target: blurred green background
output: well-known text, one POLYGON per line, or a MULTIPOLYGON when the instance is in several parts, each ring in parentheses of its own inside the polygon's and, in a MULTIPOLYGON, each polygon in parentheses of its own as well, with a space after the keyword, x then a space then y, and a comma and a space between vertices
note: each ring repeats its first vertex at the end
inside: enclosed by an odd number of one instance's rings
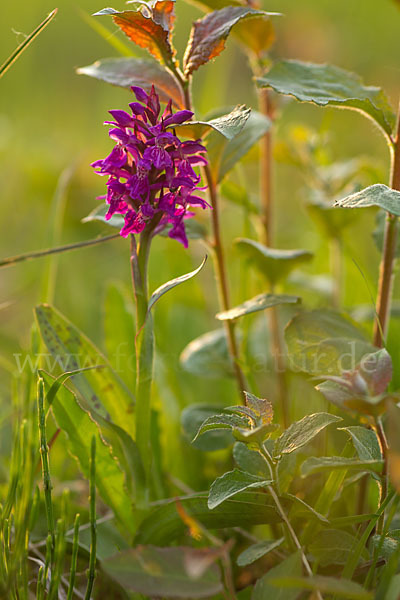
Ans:
MULTIPOLYGON (((109 56, 117 56, 116 50, 90 27, 83 17, 105 7, 96 0, 83 0, 79 3, 59 0, 58 15, 1 81, 0 114, 1 229, 0 258, 49 246, 51 206, 59 177, 66 168, 74 169, 67 191, 60 243, 76 242, 110 232, 100 223, 82 224, 81 220, 98 204, 96 197, 104 192, 104 180, 94 175, 89 163, 106 155, 111 147, 103 122, 110 108, 124 108, 130 100, 129 92, 75 74, 75 68, 109 56)), ((367 83, 384 87, 395 107, 400 93, 400 10, 392 0, 303 0, 271 0, 262 7, 285 15, 275 19, 277 38, 271 56, 332 63, 361 74, 367 83)), ((198 277, 163 298, 156 311, 156 324, 167 379, 180 376, 179 392, 164 393, 164 403, 173 421, 183 405, 200 400, 232 403, 233 383, 201 379, 179 372, 178 355, 192 338, 217 327, 214 317, 217 305, 211 261, 198 277)), ((103 300, 107 282, 121 279, 128 288, 130 278, 128 241, 121 239, 59 256, 54 305, 103 348, 103 300)), ((284 100, 274 136, 278 144, 289 140, 292 127, 299 125, 330 132, 329 149, 334 160, 345 161, 357 156, 367 156, 374 168, 369 182, 387 181, 389 158, 385 142, 373 124, 355 113, 323 109, 284 100)), ((34 305, 49 298, 43 288, 48 259, 41 259, 0 271, 0 295, 1 393, 5 404, 10 398, 10 368, 15 363, 14 354, 28 350, 34 305)), ((325 275, 330 269, 327 243, 305 211, 303 201, 307 195, 301 175, 294 167, 278 161, 274 169, 276 247, 305 248, 315 252, 317 256, 306 272, 325 275)), ((247 58, 233 38, 228 41, 226 50, 212 63, 195 72, 193 95, 198 118, 218 107, 244 103, 257 108, 257 99, 247 58)), ((374 227, 374 212, 367 211, 354 221, 345 234, 346 255, 345 307, 371 303, 369 288, 375 295, 379 255, 370 235, 374 227)), ((55 6, 52 0, 2 4, 0 63, 55 6)), ((224 202, 222 215, 224 240, 229 251, 232 299, 235 304, 260 292, 260 281, 250 276, 231 247, 232 239, 247 233, 242 209, 224 202)), ((155 243, 150 268, 152 288, 197 266, 205 252, 200 242, 192 242, 188 252, 173 240, 158 238, 155 243)), ((197 8, 178 0, 175 42, 181 57, 193 20, 202 14, 197 8)), ((257 201, 257 150, 246 157, 241 174, 252 197, 257 201)), ((290 286, 290 291, 305 296, 306 307, 324 304, 323 297, 290 286)), ((102 20, 113 36, 124 38, 107 18, 102 20)), ((252 320, 253 329, 258 330, 266 323, 264 318, 252 320)), ((400 330, 394 321, 392 328, 393 340, 400 330)), ((124 3, 113 3, 114 8, 123 9, 124 3)), ((132 45, 132 50, 139 56, 144 54, 132 45)), ((262 395, 269 396, 269 389, 261 389, 262 395)), ((199 218, 207 224, 206 213, 199 218)))

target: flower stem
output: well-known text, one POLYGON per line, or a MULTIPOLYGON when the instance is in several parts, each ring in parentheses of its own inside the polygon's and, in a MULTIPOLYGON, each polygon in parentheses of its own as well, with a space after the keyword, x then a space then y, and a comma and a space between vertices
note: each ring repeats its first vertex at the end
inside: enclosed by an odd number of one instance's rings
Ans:
POLYGON ((51 551, 50 560, 53 564, 55 537, 55 529, 53 509, 52 496, 51 492, 52 486, 50 471, 48 449, 46 433, 46 417, 44 407, 44 383, 42 378, 38 378, 38 414, 40 441, 40 452, 42 465, 43 485, 44 491, 48 533, 51 543, 51 551))
MULTIPOLYGON (((230 306, 229 291, 225 259, 221 236, 219 214, 219 205, 217 187, 214 181, 210 168, 207 165, 202 168, 207 182, 210 201, 212 207, 211 216, 212 220, 213 238, 214 238, 212 243, 215 268, 220 306, 223 311, 229 310, 230 306)), ((242 401, 245 399, 244 392, 247 388, 246 380, 240 365, 239 353, 237 341, 235 333, 235 325, 231 320, 224 321, 229 351, 232 361, 239 393, 242 401)))
MULTIPOLYGON (((387 330, 390 311, 391 297, 393 278, 393 267, 396 251, 398 223, 398 218, 391 213, 387 213, 384 238, 384 243, 383 252, 380 265, 377 302, 376 310, 377 316, 374 327, 374 345, 382 348, 387 330)), ((396 137, 393 142, 391 169, 391 175, 390 188, 400 191, 400 103, 399 105, 397 129, 396 137)))
MULTIPOLYGON (((388 493, 388 445, 386 437, 381 418, 377 417, 375 420, 375 426, 378 439, 381 450, 382 455, 384 462, 381 480, 380 507, 386 498, 388 493)), ((380 518, 377 525, 377 533, 382 533, 383 528, 384 524, 384 512, 380 518)))
POLYGON ((147 504, 149 492, 151 461, 151 448, 150 444, 151 428, 151 389, 153 366, 153 353, 154 352, 152 318, 148 312, 148 279, 147 272, 151 235, 145 230, 140 235, 139 242, 137 246, 134 235, 131 235, 131 264, 133 285, 136 304, 136 340, 135 338, 137 371, 136 380, 136 441, 144 468, 146 487, 143 498, 137 498, 139 504, 147 504))

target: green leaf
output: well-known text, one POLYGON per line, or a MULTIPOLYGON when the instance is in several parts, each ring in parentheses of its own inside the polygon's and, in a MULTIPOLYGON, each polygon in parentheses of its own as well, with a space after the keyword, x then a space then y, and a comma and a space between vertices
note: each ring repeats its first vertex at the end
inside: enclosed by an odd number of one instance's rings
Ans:
POLYGON ((290 367, 296 371, 301 371, 316 375, 326 376, 331 375, 341 375, 344 370, 353 370, 364 356, 376 350, 367 340, 362 330, 348 317, 329 310, 315 310, 308 312, 304 311, 292 319, 285 330, 285 338, 288 349, 290 367))
POLYGON ((90 212, 87 216, 82 219, 82 223, 97 221, 103 222, 105 224, 115 228, 121 229, 124 225, 124 220, 123 216, 115 214, 108 220, 105 219, 105 216, 108 211, 109 207, 107 204, 103 203, 97 207, 90 212))
POLYGON ((237 105, 230 113, 222 115, 208 121, 192 121, 178 125, 171 126, 179 135, 196 140, 205 136, 213 131, 217 132, 217 139, 221 139, 232 140, 241 132, 249 118, 252 111, 244 105, 237 105))
POLYGON ((140 546, 117 554, 101 562, 102 569, 126 591, 142 593, 147 597, 186 598, 208 598, 218 593, 223 589, 220 579, 220 573, 218 568, 210 563, 215 561, 215 550, 201 549, 195 549, 187 547, 161 548, 150 546, 140 546))
POLYGON ((264 293, 257 296, 227 311, 221 312, 216 314, 216 318, 219 320, 232 320, 243 316, 249 314, 267 309, 276 306, 284 304, 295 304, 299 303, 301 299, 297 296, 293 296, 282 294, 278 295, 274 294, 264 293))
MULTIPOLYGON (((233 527, 241 527, 248 528, 257 524, 279 523, 281 519, 276 510, 272 500, 267 494, 254 492, 239 493, 234 499, 228 499, 221 505, 210 511, 207 502, 207 493, 188 496, 179 498, 180 507, 192 518, 208 529, 221 529, 233 527)), ((144 519, 139 527, 135 540, 136 544, 145 544, 152 543, 160 545, 166 545, 178 539, 185 533, 186 527, 178 511, 176 499, 168 499, 156 503, 150 515, 144 519)))
POLYGON ((264 556, 281 545, 285 539, 283 537, 276 540, 268 540, 262 541, 253 545, 249 547, 238 556, 236 561, 238 566, 243 567, 253 563, 260 558, 264 556))
POLYGON ((139 2, 137 11, 130 10, 118 11, 112 8, 106 8, 94 14, 93 16, 111 16, 114 22, 127 36, 132 41, 142 48, 147 50, 160 62, 170 65, 174 63, 176 52, 172 44, 171 35, 173 22, 175 17, 173 13, 174 3, 172 0, 153 3, 139 2))
POLYGON ((337 416, 327 413, 322 412, 309 415, 294 423, 287 429, 282 434, 276 441, 273 450, 274 456, 280 456, 284 454, 288 454, 296 451, 307 444, 319 433, 332 423, 336 423, 343 420, 337 416))
MULTIPOLYGON (((127 549, 130 547, 128 543, 118 530, 115 524, 115 520, 111 521, 97 522, 96 525, 97 538, 96 549, 96 556, 98 560, 102 560, 111 557, 118 551, 127 549)), ((91 538, 91 532, 90 527, 82 527, 81 525, 79 533, 79 547, 87 551, 88 556, 90 552, 91 538)), ((73 540, 73 536, 66 534, 66 541, 72 544, 73 540)))
POLYGON ((294 60, 283 60, 275 63, 267 74, 256 80, 259 87, 270 87, 279 93, 293 96, 300 101, 313 103, 322 106, 334 106, 345 108, 354 109, 361 112, 379 125, 387 135, 391 134, 395 124, 395 116, 383 91, 377 87, 364 85, 361 78, 357 75, 332 65, 307 63, 294 60))
POLYGON ((133 308, 128 299, 124 289, 119 282, 114 282, 107 285, 104 305, 104 339, 107 355, 116 373, 121 373, 131 389, 135 389, 136 381, 136 361, 135 346, 134 342, 135 338, 135 328, 133 308))
POLYGON ((211 379, 232 377, 234 373, 232 364, 228 350, 225 331, 224 329, 218 329, 204 334, 190 342, 182 352, 180 358, 180 362, 184 370, 198 376, 211 379))
POLYGON ((225 42, 233 27, 242 20, 254 17, 258 17, 267 18, 278 13, 268 13, 264 11, 254 9, 248 6, 227 6, 219 10, 211 13, 194 23, 192 29, 184 57, 184 71, 186 78, 190 75, 202 65, 219 55, 225 47, 225 42))
POLYGON ((236 442, 233 448, 233 458, 240 469, 247 472, 264 479, 271 479, 272 477, 269 465, 259 452, 252 450, 243 442, 236 442))
POLYGON ((374 184, 358 192, 337 201, 335 205, 346 208, 364 208, 373 206, 381 208, 388 212, 397 216, 400 216, 400 192, 390 188, 383 184, 374 184))
MULTIPOLYGON (((96 437, 96 485, 100 494, 104 501, 113 511, 117 518, 129 532, 133 534, 135 523, 132 508, 132 501, 125 489, 124 475, 114 456, 113 448, 104 442, 100 429, 87 412, 80 407, 74 395, 65 386, 61 386, 53 400, 51 408, 58 427, 66 434, 68 449, 78 462, 84 476, 88 479, 89 475, 91 444, 92 436, 96 437)), ((53 381, 51 377, 44 375, 46 384, 51 385, 53 381)))
POLYGON ((312 507, 300 498, 292 494, 285 493, 281 495, 282 498, 286 498, 292 502, 292 506, 289 513, 289 519, 297 518, 299 517, 304 519, 308 521, 311 519, 316 519, 321 522, 325 524, 330 524, 330 521, 323 515, 317 511, 312 507))
POLYGON ((326 594, 330 594, 350 600, 372 600, 373 594, 364 589, 361 585, 350 580, 317 575, 305 578, 299 577, 275 577, 271 582, 274 586, 285 588, 288 590, 295 587, 297 595, 301 589, 310 590, 318 590, 322 593, 326 594))
POLYGON ((202 404, 194 404, 185 408, 181 415, 181 422, 183 431, 188 441, 192 443, 195 448, 205 451, 213 451, 228 447, 235 442, 230 430, 219 429, 209 430, 205 432, 193 441, 201 425, 209 418, 214 416, 218 407, 214 405, 202 404))
POLYGON ((262 488, 266 487, 272 483, 271 479, 267 480, 251 474, 235 469, 234 470, 226 473, 214 481, 210 488, 208 500, 208 507, 212 510, 221 504, 226 500, 239 493, 251 488, 262 488))
POLYGON ((187 281, 192 278, 199 273, 204 266, 207 259, 207 254, 203 260, 199 267, 191 272, 175 278, 162 285, 153 292, 149 300, 148 305, 148 312, 163 295, 175 287, 187 281))
MULTIPOLYGON (((333 564, 338 564, 342 565, 346 564, 349 555, 353 550, 357 543, 357 538, 345 531, 334 529, 327 529, 316 532, 308 548, 309 550, 323 567, 333 564)), ((364 548, 363 559, 368 560, 370 555, 364 548)))
POLYGON ((222 414, 218 415, 214 415, 209 417, 203 422, 199 428, 193 441, 194 442, 203 434, 209 431, 221 429, 233 429, 239 427, 243 429, 250 428, 249 420, 245 417, 243 417, 233 414, 222 414))
POLYGON ((113 85, 130 89, 131 86, 137 86, 142 88, 149 93, 153 84, 161 102, 167 103, 171 99, 176 108, 180 109, 184 108, 185 103, 181 87, 172 73, 154 60, 148 59, 126 58, 106 58, 84 67, 78 68, 76 73, 85 75, 109 83, 113 85))
POLYGON ((238 184, 228 179, 228 180, 223 181, 220 187, 220 192, 223 197, 234 204, 243 208, 248 213, 259 215, 260 211, 259 207, 250 199, 248 191, 245 187, 238 184))
POLYGON ((283 250, 270 248, 250 239, 240 238, 236 242, 238 248, 265 277, 273 285, 279 281, 286 278, 290 271, 302 263, 310 261, 314 255, 310 252, 305 250, 283 250))
POLYGON ((210 167, 216 182, 220 183, 223 179, 242 157, 246 155, 250 150, 271 127, 271 122, 269 118, 257 112, 252 110, 250 115, 244 126, 238 134, 228 141, 213 133, 207 139, 207 150, 210 167))
POLYGON ((273 581, 279 578, 296 577, 300 578, 302 574, 302 564, 300 552, 296 552, 268 571, 269 572, 257 581, 253 591, 252 600, 297 600, 301 588, 295 589, 287 589, 282 586, 277 589, 278 586, 274 585, 273 581))
POLYGON ((310 457, 304 461, 301 467, 301 473, 302 477, 321 472, 344 469, 346 470, 369 471, 376 472, 381 470, 383 465, 383 460, 362 460, 350 458, 333 456, 331 457, 310 457))
POLYGON ((375 431, 359 426, 351 426, 349 427, 339 428, 338 430, 347 432, 351 438, 360 460, 382 460, 382 454, 378 439, 375 431))
POLYGON ((390 531, 384 538, 383 542, 381 544, 381 535, 373 535, 370 540, 371 544, 371 553, 373 557, 380 547, 378 558, 383 557, 387 561, 395 552, 399 550, 400 541, 398 537, 392 537, 394 532, 390 531))
POLYGON ((35 310, 41 335, 49 351, 54 359, 54 368, 58 365, 62 371, 71 371, 90 366, 99 365, 104 365, 104 368, 92 369, 71 377, 70 381, 82 401, 84 408, 99 415, 106 420, 110 418, 116 424, 127 431, 132 431, 134 422, 133 415, 135 399, 123 382, 113 370, 107 360, 86 336, 60 313, 48 305, 38 305, 35 310))

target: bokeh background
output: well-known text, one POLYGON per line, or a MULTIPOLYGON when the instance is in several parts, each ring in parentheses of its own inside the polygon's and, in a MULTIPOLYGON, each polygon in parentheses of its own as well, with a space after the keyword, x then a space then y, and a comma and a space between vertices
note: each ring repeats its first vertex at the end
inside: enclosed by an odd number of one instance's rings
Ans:
MULTIPOLYGON (((97 0, 34 0, 15 3, 3 2, 1 13, 0 63, 57 4, 58 16, 1 80, 0 110, 1 258, 46 247, 50 244, 76 242, 110 232, 100 223, 83 224, 81 220, 98 204, 95 197, 103 193, 105 181, 94 174, 89 163, 106 155, 111 147, 103 122, 110 108, 124 108, 130 100, 128 92, 76 74, 75 68, 119 53, 87 23, 87 16, 105 7, 97 0), (65 169, 70 171, 63 209, 54 221, 54 197, 65 169), (54 234, 54 222, 58 222, 59 234, 54 234)), ((269 0, 262 7, 284 14, 274 20, 278 37, 270 56, 332 63, 360 74, 368 84, 383 86, 395 108, 400 92, 400 8, 393 0, 301 0, 269 0)), ((103 299, 109 281, 120 281, 129 294, 129 242, 121 239, 59 256, 54 294, 46 290, 48 258, 0 270, 0 386, 2 410, 10 404, 14 354, 28 351, 35 304, 49 300, 100 346, 104 348, 103 299)), ((334 161, 347 161, 362 156, 370 166, 368 183, 387 182, 389 158, 384 140, 372 123, 358 114, 285 101, 280 104, 275 137, 278 159, 274 167, 274 192, 276 200, 275 246, 285 248, 303 248, 315 251, 315 260, 302 271, 322 275, 329 274, 330 264, 327 242, 303 206, 308 193, 301 172, 284 160, 283 147, 289 148, 298 127, 313 129, 326 141, 320 142, 334 161)), ((198 277, 162 299, 155 314, 159 341, 158 386, 164 386, 162 397, 166 413, 175 424, 183 407, 193 402, 210 401, 232 404, 234 386, 229 381, 205 380, 179 371, 178 356, 190 340, 218 326, 214 320, 217 304, 211 261, 198 277)), ((199 119, 216 108, 243 103, 257 108, 257 96, 246 56, 232 37, 225 50, 214 62, 196 71, 193 90, 196 112, 199 119)), ((371 236, 375 217, 374 211, 366 211, 349 226, 343 239, 346 249, 344 306, 350 310, 359 305, 370 305, 376 290, 379 255, 371 236)), ((238 303, 260 292, 260 279, 252 278, 231 245, 234 238, 248 233, 242 209, 224 201, 222 214, 224 240, 228 249, 233 303, 238 303)), ((192 242, 188 252, 173 240, 160 238, 155 242, 150 271, 152 288, 197 266, 205 252, 200 242, 192 242)), ((198 8, 178 0, 175 42, 181 57, 193 21, 202 14, 198 8)), ((258 202, 257 157, 256 149, 246 157, 240 174, 254 202, 258 202)), ((287 289, 304 297, 306 305, 312 307, 326 304, 325 295, 292 286, 287 289)), ((261 352, 267 347, 264 317, 251 321, 261 352)), ((124 38, 107 18, 101 21, 110 30, 110 38, 124 38)), ((310 408, 300 397, 294 411, 300 414, 310 408)), ((391 331, 393 341, 400 332, 400 327, 394 318, 391 331)), ((132 44, 131 49, 138 56, 145 54, 132 44)), ((114 2, 113 7, 123 9, 123 2, 114 2)), ((206 213, 199 217, 207 224, 206 213)), ((270 395, 264 385, 263 396, 270 395)))

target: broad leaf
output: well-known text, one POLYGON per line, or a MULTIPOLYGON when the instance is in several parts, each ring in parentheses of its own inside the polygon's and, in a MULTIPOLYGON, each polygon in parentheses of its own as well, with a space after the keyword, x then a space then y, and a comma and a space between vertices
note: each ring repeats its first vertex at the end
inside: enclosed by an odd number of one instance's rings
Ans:
POLYGON ((94 365, 104 365, 104 368, 92 369, 71 377, 70 381, 83 403, 85 408, 98 414, 106 420, 110 418, 116 424, 127 431, 132 431, 134 422, 134 398, 120 378, 113 370, 107 360, 85 335, 62 315, 49 305, 39 305, 35 310, 40 332, 45 343, 54 360, 53 369, 46 369, 52 371, 58 365, 62 371, 70 371, 94 365))
POLYGON ((302 477, 321 472, 343 469, 348 470, 366 471, 379 472, 382 468, 383 464, 383 460, 364 460, 342 457, 331 456, 333 457, 310 457, 304 461, 301 467, 301 473, 302 477))
POLYGON ((172 73, 154 60, 148 59, 127 58, 108 58, 96 61, 94 64, 83 67, 77 69, 77 73, 85 75, 111 84, 129 89, 132 86, 137 86, 142 88, 149 93, 153 84, 161 102, 167 103, 171 99, 176 108, 180 109, 184 108, 185 103, 181 87, 172 73))
POLYGON ((257 84, 261 87, 270 87, 279 93, 293 96, 300 101, 311 102, 320 106, 334 106, 353 109, 359 111, 376 122, 387 135, 391 135, 395 122, 395 116, 383 91, 377 87, 364 85, 361 78, 357 75, 332 65, 307 63, 294 60, 283 60, 275 63, 269 72, 257 80, 257 84))
POLYGON ((243 567, 253 563, 254 562, 280 546, 283 543, 284 539, 283 537, 276 540, 268 540, 262 541, 253 545, 249 547, 238 556, 236 561, 239 567, 243 567))
MULTIPOLYGON (((316 533, 308 547, 309 550, 323 567, 333 564, 345 565, 350 554, 356 546, 358 539, 346 531, 333 529, 326 529, 316 533)), ((369 558, 368 552, 364 549, 363 558, 368 561, 369 558)))
POLYGON ((360 460, 379 460, 382 458, 382 454, 378 439, 375 431, 359 426, 351 426, 338 429, 349 433, 360 460))
POLYGON ((228 447, 233 444, 234 439, 230 431, 230 426, 225 429, 210 429, 192 441, 195 437, 201 425, 210 417, 214 417, 218 407, 214 405, 202 404, 196 404, 188 406, 184 409, 181 415, 181 422, 183 431, 188 441, 197 449, 205 451, 213 451, 228 447))
POLYGON ((240 469, 247 472, 264 479, 271 479, 272 477, 269 465, 259 452, 252 450, 243 442, 236 442, 233 448, 233 458, 240 469))
POLYGON ((297 296, 292 296, 283 294, 279 295, 266 293, 265 294, 261 294, 227 311, 221 312, 216 314, 216 318, 219 320, 232 320, 249 314, 267 309, 272 307, 284 304, 297 304, 301 299, 297 296))
POLYGON ((254 9, 248 6, 244 7, 236 6, 228 6, 213 12, 194 23, 184 57, 184 71, 186 76, 190 75, 202 65, 219 55, 225 47, 225 42, 233 27, 242 20, 254 17, 263 17, 267 18, 272 15, 278 13, 268 13, 264 11, 254 9))
MULTIPOLYGON (((275 509, 272 499, 267 494, 254 492, 243 492, 233 499, 228 499, 221 505, 210 511, 207 504, 207 494, 196 494, 178 499, 180 504, 188 515, 208 529, 222 529, 232 527, 242 527, 247 528, 257 524, 279 523, 281 519, 275 509)), ((166 545, 178 539, 185 533, 186 527, 178 511, 176 501, 171 499, 158 502, 149 516, 145 518, 139 527, 135 540, 136 544, 145 544, 152 543, 160 545, 166 545)))
POLYGON ((218 568, 212 564, 218 557, 215 550, 203 549, 196 549, 185 547, 160 548, 152 546, 140 546, 119 553, 101 562, 102 569, 126 591, 137 592, 143 594, 147 597, 184 598, 207 598, 218 593, 223 589, 218 568))
POLYGON ((303 312, 293 318, 285 329, 285 338, 288 349, 290 365, 294 371, 301 371, 316 375, 326 376, 331 375, 341 375, 344 370, 353 370, 364 356, 374 351, 374 347, 368 342, 362 330, 352 321, 348 317, 329 310, 315 310, 308 312, 303 312))
POLYGON ((397 216, 400 216, 400 192, 390 188, 383 184, 375 184, 336 202, 336 206, 347 208, 364 208, 373 206, 381 208, 388 212, 397 216))
POLYGON ((372 536, 370 541, 371 545, 371 553, 373 556, 377 553, 378 558, 383 557, 387 561, 395 552, 399 550, 399 546, 400 542, 398 535, 396 536, 399 532, 399 530, 395 530, 393 531, 389 531, 382 542, 381 535, 377 534, 372 536))
MULTIPOLYGON (((347 600, 372 600, 373 596, 372 593, 367 591, 359 584, 347 579, 330 577, 318 575, 314 575, 306 578, 298 577, 276 577, 270 582, 278 588, 283 588, 288 591, 293 588, 297 590, 297 595, 301 589, 315 591, 319 591, 322 593, 344 598, 347 600)), ((274 596, 276 599, 278 596, 274 596)))
POLYGON ((232 377, 234 372, 232 364, 228 350, 225 331, 221 328, 204 334, 189 343, 183 351, 180 357, 181 364, 184 370, 196 375, 210 379, 232 377))
POLYGON ((296 451, 307 444, 319 433, 332 423, 336 423, 343 420, 341 418, 331 414, 322 412, 309 415, 294 423, 287 429, 282 434, 276 441, 273 450, 274 456, 279 456, 296 451))
MULTIPOLYGON (((109 445, 104 443, 98 424, 92 420, 89 414, 80 407, 73 394, 66 387, 62 386, 53 400, 51 409, 58 426, 66 435, 68 449, 78 462, 81 470, 85 477, 89 479, 89 471, 92 436, 96 436, 96 485, 103 500, 113 511, 117 518, 126 529, 132 533, 134 529, 134 522, 131 499, 127 494, 125 487, 124 475, 114 456, 113 450, 109 445)), ((52 378, 45 375, 45 380, 49 386, 52 382, 52 378)))
POLYGON ((252 600, 297 600, 301 588, 295 589, 286 589, 282 587, 274 585, 274 581, 278 578, 296 577, 300 578, 302 574, 302 564, 300 552, 296 552, 268 571, 262 578, 258 579, 253 591, 252 600))
POLYGON ((285 250, 270 248, 260 243, 250 239, 239 238, 236 243, 238 248, 249 260, 266 278, 273 285, 279 281, 286 278, 290 271, 302 263, 310 261, 314 255, 310 252, 305 250, 285 250))
POLYGON ((244 157, 250 150, 271 127, 271 122, 269 118, 258 112, 252 110, 250 115, 244 126, 238 134, 228 142, 212 132, 207 139, 207 149, 210 166, 214 178, 217 183, 221 181, 242 157, 244 157))
MULTIPOLYGON (((117 528, 115 519, 96 523, 97 542, 96 545, 96 556, 99 561, 110 557, 122 550, 128 549, 130 545, 117 528)), ((90 527, 80 527, 79 536, 79 547, 85 550, 89 556, 91 541, 91 532, 90 527)), ((73 535, 68 535, 69 531, 66 535, 66 541, 72 545, 73 541, 73 535)))
POLYGON ((176 126, 171 126, 178 134, 195 140, 205 136, 213 131, 217 132, 217 140, 222 136, 228 140, 232 140, 241 132, 249 118, 252 111, 244 105, 237 105, 230 113, 221 115, 208 121, 192 121, 176 126))
POLYGON ((94 16, 100 16, 107 15, 112 16, 114 23, 126 34, 128 38, 139 46, 149 51, 157 60, 166 64, 171 64, 174 62, 175 50, 172 45, 171 38, 171 29, 174 18, 173 11, 175 3, 171 0, 166 0, 149 3, 141 2, 137 11, 128 10, 122 11, 118 11, 112 8, 106 8, 94 14, 94 16))
POLYGON ((122 229, 124 225, 124 216, 115 214, 108 220, 105 219, 105 216, 109 209, 109 205, 103 203, 94 209, 85 217, 82 220, 83 223, 98 221, 105 223, 105 224, 118 229, 122 229))
POLYGON ((245 472, 237 469, 226 473, 214 481, 210 488, 208 500, 208 507, 212 510, 221 504, 226 500, 239 493, 251 488, 262 488, 266 487, 272 483, 271 479, 266 480, 257 476, 245 472))
POLYGON ((157 301, 166 293, 175 287, 187 281, 192 278, 199 273, 204 266, 207 259, 207 255, 206 255, 199 267, 193 271, 183 275, 175 278, 162 285, 153 292, 149 300, 148 305, 148 311, 150 311, 157 301))

